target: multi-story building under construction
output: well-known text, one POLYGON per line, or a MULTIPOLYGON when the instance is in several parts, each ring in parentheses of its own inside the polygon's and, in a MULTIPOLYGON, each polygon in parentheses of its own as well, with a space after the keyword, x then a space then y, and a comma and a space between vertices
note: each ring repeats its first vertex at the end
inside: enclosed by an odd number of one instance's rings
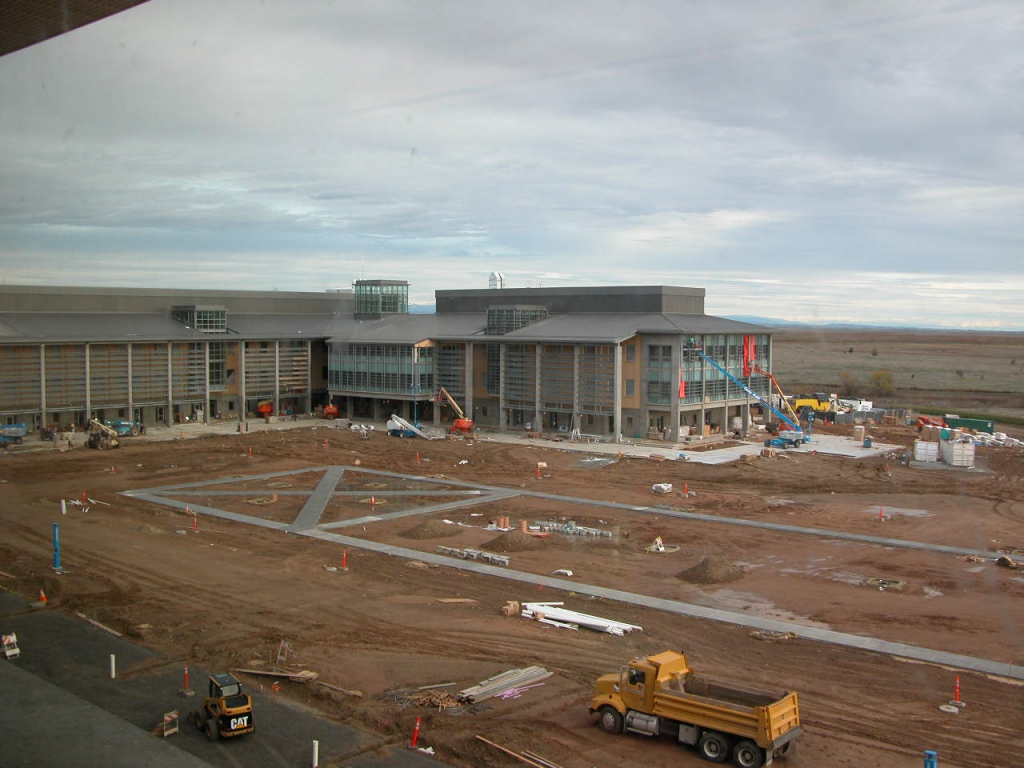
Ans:
POLYGON ((427 424, 446 424, 455 414, 439 393, 442 387, 479 429, 572 432, 612 440, 740 430, 749 426, 751 397, 704 358, 710 358, 761 396, 768 397, 768 380, 753 369, 771 370, 771 335, 765 327, 704 315, 704 289, 664 286, 639 286, 437 290, 434 314, 409 314, 408 282, 397 280, 359 280, 350 291, 302 292, 0 286, 0 423, 25 423, 31 427, 119 418, 165 425, 186 419, 247 419, 267 405, 277 414, 312 412, 329 401, 354 420, 384 420, 392 413, 427 424))

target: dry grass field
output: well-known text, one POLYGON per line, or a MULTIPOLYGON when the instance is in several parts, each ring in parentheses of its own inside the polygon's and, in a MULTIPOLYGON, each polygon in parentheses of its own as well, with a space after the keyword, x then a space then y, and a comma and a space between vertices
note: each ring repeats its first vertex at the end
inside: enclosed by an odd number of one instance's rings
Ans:
POLYGON ((987 415, 1001 422, 1017 419, 1024 425, 1024 333, 997 333, 891 330, 801 329, 780 331, 773 340, 773 369, 787 393, 825 391, 868 398, 885 407, 937 409, 964 414, 987 415), (891 371, 894 391, 887 395, 879 395, 870 388, 871 373, 880 370, 891 371), (850 385, 852 381, 860 384, 858 392, 850 385))

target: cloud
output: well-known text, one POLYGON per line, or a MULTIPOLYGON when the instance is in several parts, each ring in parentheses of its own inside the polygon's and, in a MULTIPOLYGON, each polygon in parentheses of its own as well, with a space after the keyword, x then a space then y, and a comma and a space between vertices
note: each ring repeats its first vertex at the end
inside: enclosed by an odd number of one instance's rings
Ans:
POLYGON ((805 0, 735 6, 670 2, 502 3, 328 2, 153 0, 130 11, 0 59, 0 139, 5 183, 0 186, 0 276, 9 282, 146 285, 153 281, 302 290, 347 283, 360 276, 409 279, 423 304, 437 288, 485 286, 488 272, 500 269, 514 284, 704 284, 710 303, 768 305, 781 312, 778 280, 789 287, 785 312, 825 318, 869 313, 943 320, 952 314, 1011 323, 1020 299, 985 285, 1021 278, 1024 101, 1024 10, 1009 2, 945 3, 901 0, 884 7, 805 0), (973 288, 938 304, 926 276, 973 288), (845 298, 870 289, 871 305, 845 298))

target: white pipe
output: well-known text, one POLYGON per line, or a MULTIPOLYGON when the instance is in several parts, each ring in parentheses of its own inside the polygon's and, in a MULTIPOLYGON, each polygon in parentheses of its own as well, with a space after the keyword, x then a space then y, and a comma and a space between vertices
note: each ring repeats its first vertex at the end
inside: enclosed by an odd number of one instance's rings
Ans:
POLYGON ((110 679, 116 679, 116 662, 114 654, 110 654, 109 661, 109 673, 110 679))
POLYGON ((319 740, 313 740, 312 761, 312 768, 318 768, 319 764, 319 740))

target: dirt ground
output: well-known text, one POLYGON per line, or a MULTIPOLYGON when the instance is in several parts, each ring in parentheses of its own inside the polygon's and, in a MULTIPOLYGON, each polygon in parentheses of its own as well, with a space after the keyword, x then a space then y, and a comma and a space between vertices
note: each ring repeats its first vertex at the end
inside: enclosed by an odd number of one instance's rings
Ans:
POLYGON ((840 393, 844 397, 862 396, 885 408, 933 408, 943 412, 983 414, 998 421, 1004 417, 1024 418, 1024 332, 972 332, 836 328, 810 329, 801 327, 784 329, 773 337, 773 367, 787 393, 823 391, 840 393), (893 390, 882 394, 870 386, 872 375, 877 371, 888 371, 893 390))
MULTIPOLYGON (((465 482, 644 506, 660 505, 721 517, 722 524, 527 497, 341 529, 337 533, 432 552, 437 545, 491 547, 497 533, 481 528, 491 519, 567 520, 612 531, 610 538, 550 536, 509 555, 514 569, 545 575, 566 567, 577 581, 1020 665, 1024 663, 1024 574, 957 556, 728 525, 740 518, 1010 553, 1024 561, 1024 451, 979 447, 987 472, 911 468, 883 457, 861 460, 805 454, 711 466, 625 457, 600 468, 581 468, 581 455, 544 442, 411 441, 374 434, 370 440, 307 428, 167 441, 126 439, 118 451, 25 452, 0 457, 1 587, 34 598, 43 588, 53 609, 80 612, 136 638, 169 658, 213 670, 268 665, 282 639, 294 649, 290 662, 319 673, 320 680, 365 694, 356 699, 320 686, 285 682, 277 695, 306 703, 330 716, 400 740, 411 734, 415 717, 423 717, 421 740, 456 767, 518 764, 474 738, 477 734, 517 751, 528 749, 569 768, 623 765, 641 753, 647 766, 707 765, 693 753, 664 739, 605 735, 587 711, 592 681, 638 655, 682 648, 699 673, 731 682, 799 693, 805 730, 797 751, 779 762, 790 766, 919 766, 924 749, 937 749, 942 766, 1023 766, 1024 696, 1019 682, 805 640, 759 641, 744 627, 682 617, 350 548, 343 573, 339 545, 229 521, 201 519, 195 534, 189 516, 120 492, 223 478, 218 490, 250 490, 264 505, 198 493, 187 500, 272 520, 292 521, 303 503, 293 492, 312 489, 324 465, 356 466, 344 478, 321 523, 456 501, 465 482), (453 693, 504 670, 541 665, 554 675, 516 700, 490 699, 472 710, 404 707, 389 691, 453 682, 453 693), (623 637, 559 629, 500 613, 504 602, 512 600, 565 600, 566 606, 644 627, 623 637), (685 582, 678 574, 709 556, 724 556, 740 570, 740 579, 719 584, 685 582), (452 481, 437 487, 358 473, 359 467, 452 481), (52 523, 60 522, 64 576, 52 572, 52 523), (937 709, 952 698, 958 673, 965 707, 956 715, 937 709), (657 535, 680 550, 661 556, 644 551, 657 535), (83 494, 106 504, 59 507, 83 494), (653 495, 653 483, 673 482, 676 493, 653 495), (899 588, 878 590, 876 578, 900 580, 899 588), (273 479, 244 479, 272 472, 291 473, 273 479)), ((874 431, 877 440, 910 446, 914 432, 898 427, 874 431)))

